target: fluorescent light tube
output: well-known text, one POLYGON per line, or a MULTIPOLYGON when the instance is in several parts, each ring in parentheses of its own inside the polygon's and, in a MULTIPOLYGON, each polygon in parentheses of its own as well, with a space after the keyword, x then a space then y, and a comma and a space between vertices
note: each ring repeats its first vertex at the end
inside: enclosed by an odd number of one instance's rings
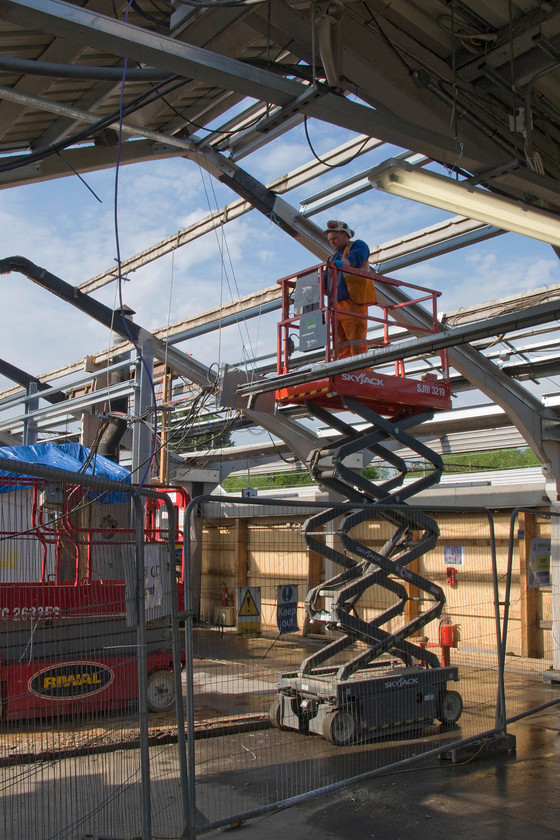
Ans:
POLYGON ((518 233, 560 247, 560 218, 522 203, 506 199, 435 173, 396 162, 388 162, 369 172, 368 179, 373 187, 389 193, 410 199, 490 224, 504 230, 518 233))

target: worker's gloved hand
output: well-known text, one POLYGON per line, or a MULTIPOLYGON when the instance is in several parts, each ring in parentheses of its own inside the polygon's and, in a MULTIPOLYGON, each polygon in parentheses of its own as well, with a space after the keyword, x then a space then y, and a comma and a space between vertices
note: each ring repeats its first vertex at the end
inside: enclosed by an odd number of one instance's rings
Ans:
POLYGON ((336 259, 332 260, 332 262, 338 269, 342 269, 343 267, 343 260, 339 259, 336 259))

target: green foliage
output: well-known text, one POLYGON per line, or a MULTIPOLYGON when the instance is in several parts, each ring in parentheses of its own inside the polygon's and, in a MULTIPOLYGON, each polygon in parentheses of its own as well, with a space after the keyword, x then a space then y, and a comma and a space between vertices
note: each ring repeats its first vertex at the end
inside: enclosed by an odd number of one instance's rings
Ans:
MULTIPOLYGON (((539 460, 530 448, 514 448, 509 449, 481 451, 469 453, 448 455, 443 457, 446 473, 476 472, 478 470, 505 470, 539 465, 539 460)), ((423 470, 416 469, 411 471, 407 474, 411 476, 422 474, 423 470)))
MULTIPOLYGON (((304 470, 297 470, 278 473, 272 473, 255 475, 251 475, 250 480, 250 487, 257 489, 277 489, 289 487, 308 486, 314 484, 308 472, 304 470)), ((249 481, 248 476, 232 476, 224 479, 222 483, 223 489, 228 493, 233 493, 241 491, 249 486, 249 481)))
POLYGON ((457 472, 474 471, 478 469, 489 470, 501 470, 519 468, 530 466, 538 466, 540 462, 530 448, 515 448, 498 450, 482 451, 460 455, 443 456, 447 472, 457 472))
MULTIPOLYGON (((297 470, 278 473, 271 473, 255 475, 251 475, 250 480, 250 487, 257 489, 275 489, 290 488, 302 486, 310 486, 314 483, 309 473, 305 470, 297 470)), ((233 476, 225 479, 222 483, 223 489, 228 493, 235 493, 247 488, 249 484, 248 476, 233 476)), ((363 471, 362 475, 370 480, 374 480, 379 477, 379 472, 378 468, 368 467, 363 471)))
MULTIPOLYGON (((456 455, 444 456, 445 473, 474 472, 478 470, 503 470, 540 465, 538 460, 530 448, 516 448, 512 449, 481 451, 456 455)), ((221 485, 227 493, 236 493, 250 486, 256 489, 278 489, 313 485, 313 481, 306 470, 290 471, 255 475, 247 476, 236 476, 225 478, 221 485)), ((362 476, 370 481, 385 480, 389 477, 390 471, 384 468, 369 466, 362 471, 362 476)), ((424 471, 420 469, 410 469, 409 476, 421 475, 424 471)))
POLYGON ((371 481, 375 481, 379 479, 383 479, 387 477, 387 470, 379 469, 378 467, 368 466, 362 472, 362 476, 367 479, 371 481))

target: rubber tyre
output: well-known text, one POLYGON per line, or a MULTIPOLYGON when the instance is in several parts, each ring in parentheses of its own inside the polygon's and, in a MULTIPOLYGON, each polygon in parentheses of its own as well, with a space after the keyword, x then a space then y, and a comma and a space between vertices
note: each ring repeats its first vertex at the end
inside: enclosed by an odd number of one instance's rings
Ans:
POLYGON ((272 726, 280 730, 285 730, 286 728, 282 723, 282 706, 279 698, 275 698, 270 708, 269 714, 272 726))
POLYGON ((337 746, 344 746, 349 744, 354 740, 356 733, 356 723, 354 717, 349 711, 341 710, 331 710, 325 716, 322 728, 324 738, 337 746))
POLYGON ((168 670, 157 670, 148 675, 147 682, 147 704, 150 711, 155 712, 162 712, 167 711, 173 708, 175 703, 175 682, 173 673, 168 670))
POLYGON ((463 704, 461 695, 455 691, 446 691, 442 698, 438 718, 444 725, 449 726, 453 725, 457 722, 461 715, 463 710, 463 704))

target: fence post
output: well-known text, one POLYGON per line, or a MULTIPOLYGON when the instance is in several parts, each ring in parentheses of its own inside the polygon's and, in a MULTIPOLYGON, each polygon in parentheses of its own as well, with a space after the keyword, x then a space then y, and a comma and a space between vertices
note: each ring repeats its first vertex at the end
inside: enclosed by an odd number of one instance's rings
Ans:
POLYGON ((503 733, 507 732, 505 689, 505 640, 509 610, 509 599, 511 575, 511 567, 508 563, 509 578, 506 587, 504 602, 500 602, 498 576, 494 522, 490 511, 486 510, 490 531, 490 538, 494 607, 498 668, 498 682, 496 703, 495 724, 496 731, 503 733), (501 605, 505 607, 504 612, 503 627, 502 629, 501 605))
POLYGON ((137 650, 139 706, 139 727, 141 766, 142 810, 142 840, 151 840, 151 799, 148 716, 147 695, 147 654, 145 608, 144 547, 144 503, 138 495, 133 495, 131 499, 132 505, 132 515, 135 533, 136 587, 137 650))
MULTIPOLYGON (((142 348, 142 352, 138 354, 135 365, 135 382, 134 411, 136 417, 142 417, 148 408, 152 405, 153 395, 152 391, 153 371, 153 355, 152 344, 148 341, 144 341, 142 348)), ((147 476, 150 470, 152 451, 152 433, 145 423, 139 422, 134 424, 133 430, 132 473, 132 482, 142 484, 147 480, 147 476)))
POLYGON ((185 652, 186 704, 187 759, 186 773, 187 777, 188 819, 186 829, 185 840, 194 840, 196 833, 195 815, 196 813, 195 764, 194 698, 193 665, 193 620, 191 582, 191 554, 192 528, 191 517, 202 502, 200 497, 190 501, 183 514, 184 587, 185 652))
MULTIPOLYGON (((195 840, 196 832, 194 817, 194 805, 189 788, 189 777, 186 753, 187 747, 186 743, 181 674, 181 657, 179 631, 179 620, 177 586, 175 563, 174 559, 175 545, 175 510, 170 498, 167 494, 163 497, 168 513, 168 547, 171 569, 171 612, 173 665, 175 689, 178 757, 182 797, 183 828, 181 840, 195 840)), ((187 611, 186 607, 190 591, 190 581, 185 572, 185 562, 183 558, 185 617, 187 611)), ((188 674, 192 674, 193 664, 191 655, 185 660, 185 669, 188 683, 188 674)))

